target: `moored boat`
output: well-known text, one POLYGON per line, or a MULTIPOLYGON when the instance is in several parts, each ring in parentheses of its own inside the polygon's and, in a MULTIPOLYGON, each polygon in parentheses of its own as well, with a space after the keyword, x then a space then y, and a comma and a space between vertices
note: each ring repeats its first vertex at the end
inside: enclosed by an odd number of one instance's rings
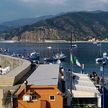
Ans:
POLYGON ((53 56, 54 61, 55 60, 59 60, 64 61, 66 57, 64 53, 63 55, 62 51, 61 53, 58 53, 53 56))
POLYGON ((30 55, 24 58, 27 60, 31 61, 33 63, 38 63, 40 59, 40 54, 36 52, 32 52, 31 54, 30 52, 30 55))
POLYGON ((76 48, 77 46, 77 44, 72 44, 72 47, 76 48))

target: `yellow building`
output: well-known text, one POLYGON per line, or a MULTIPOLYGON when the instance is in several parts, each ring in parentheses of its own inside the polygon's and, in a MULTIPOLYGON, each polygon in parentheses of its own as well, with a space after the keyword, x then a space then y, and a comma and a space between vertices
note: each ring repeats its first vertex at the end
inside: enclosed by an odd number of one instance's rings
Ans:
POLYGON ((61 92, 58 88, 59 74, 59 65, 55 64, 42 64, 44 65, 40 65, 27 80, 28 84, 22 85, 21 86, 18 90, 15 95, 17 96, 17 97, 14 102, 14 108, 63 108, 63 98, 61 94, 61 92))

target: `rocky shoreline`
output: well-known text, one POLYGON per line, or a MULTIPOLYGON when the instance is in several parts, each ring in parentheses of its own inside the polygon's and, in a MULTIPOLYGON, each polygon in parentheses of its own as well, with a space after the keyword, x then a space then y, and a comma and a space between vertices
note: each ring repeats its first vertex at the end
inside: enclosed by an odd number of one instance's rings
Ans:
MULTIPOLYGON (((30 41, 28 41, 24 40, 26 41, 22 41, 10 40, 0 40, 0 43, 18 43, 16 42, 20 43, 18 42, 25 43, 70 43, 71 41, 61 40, 48 40, 35 42, 33 41, 34 42, 30 41)), ((74 43, 95 43, 93 44, 100 43, 108 43, 108 41, 73 41, 71 42, 74 43)))

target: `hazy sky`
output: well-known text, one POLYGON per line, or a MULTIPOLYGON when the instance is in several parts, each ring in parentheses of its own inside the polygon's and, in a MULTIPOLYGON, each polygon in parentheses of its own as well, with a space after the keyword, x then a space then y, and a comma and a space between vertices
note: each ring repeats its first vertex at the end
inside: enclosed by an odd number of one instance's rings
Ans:
POLYGON ((108 0, 0 0, 0 23, 6 21, 17 19, 24 18, 29 18, 46 15, 50 15, 57 14, 62 12, 73 11, 92 10, 106 10, 104 11, 108 10, 108 0))

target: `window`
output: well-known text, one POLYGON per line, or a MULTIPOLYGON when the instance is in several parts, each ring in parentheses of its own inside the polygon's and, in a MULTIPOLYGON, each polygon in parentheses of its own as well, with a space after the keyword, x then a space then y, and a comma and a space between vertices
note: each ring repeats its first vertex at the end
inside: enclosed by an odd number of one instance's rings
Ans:
POLYGON ((32 100, 37 100, 39 98, 34 94, 32 94, 32 100))
POLYGON ((55 96, 50 96, 50 101, 55 101, 55 96))

